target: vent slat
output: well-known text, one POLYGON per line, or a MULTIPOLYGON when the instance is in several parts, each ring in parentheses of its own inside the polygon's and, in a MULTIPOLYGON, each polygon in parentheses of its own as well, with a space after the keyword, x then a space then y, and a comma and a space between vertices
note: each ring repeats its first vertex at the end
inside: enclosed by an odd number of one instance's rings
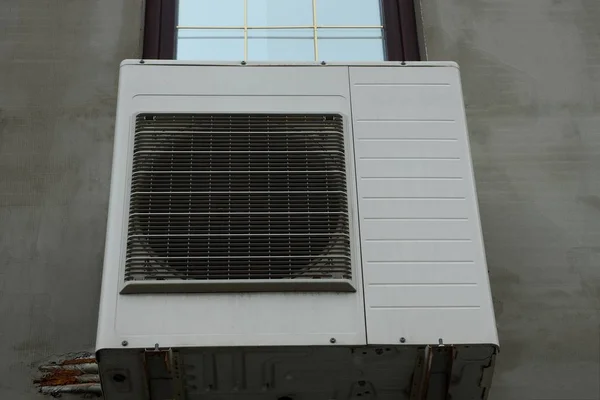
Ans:
POLYGON ((136 117, 125 272, 125 281, 163 281, 260 280, 290 281, 294 279, 352 279, 343 119, 340 115, 194 114, 141 114, 136 117))

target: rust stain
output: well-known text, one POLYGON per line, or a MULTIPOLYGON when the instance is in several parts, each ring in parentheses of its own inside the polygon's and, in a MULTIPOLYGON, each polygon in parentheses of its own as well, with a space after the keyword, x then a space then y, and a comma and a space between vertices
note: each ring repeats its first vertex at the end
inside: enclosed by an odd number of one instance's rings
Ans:
POLYGON ((83 374, 83 372, 76 370, 56 370, 50 372, 46 374, 41 378, 34 381, 34 383, 38 384, 41 386, 56 386, 63 385, 74 384, 78 382, 77 377, 83 374))
POLYGON ((63 361, 60 365, 75 365, 79 364, 96 363, 96 359, 92 357, 88 358, 80 358, 67 360, 63 361))
POLYGON ((99 396, 101 395, 101 389, 97 362, 91 353, 79 353, 76 357, 73 353, 69 356, 49 361, 38 368, 43 375, 33 381, 38 387, 41 393, 57 397, 64 393, 77 393, 85 395, 93 394, 99 396))

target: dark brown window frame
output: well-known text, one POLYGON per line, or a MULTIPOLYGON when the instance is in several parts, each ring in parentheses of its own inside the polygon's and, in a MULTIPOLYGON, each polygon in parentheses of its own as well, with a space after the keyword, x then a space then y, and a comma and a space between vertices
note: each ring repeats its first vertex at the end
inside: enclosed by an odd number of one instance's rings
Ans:
MULTIPOLYGON (((386 55, 388 61, 420 61, 420 56, 414 0, 382 0, 383 7, 386 55)), ((146 0, 143 54, 144 59, 171 59, 175 58, 176 40, 177 10, 178 0, 146 0)))

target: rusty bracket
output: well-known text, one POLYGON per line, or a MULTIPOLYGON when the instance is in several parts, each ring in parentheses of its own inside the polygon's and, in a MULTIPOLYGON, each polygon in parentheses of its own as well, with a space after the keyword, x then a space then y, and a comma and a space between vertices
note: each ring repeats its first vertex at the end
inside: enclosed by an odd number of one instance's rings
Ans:
POLYGON ((437 346, 426 346, 419 355, 416 362, 414 371, 410 397, 410 400, 446 400, 448 397, 450 378, 454 356, 454 347, 441 344, 437 346))
POLYGON ((154 349, 147 349, 143 354, 143 361, 150 400, 178 400, 183 399, 183 388, 181 376, 181 367, 178 353, 170 349, 160 349, 158 343, 154 349))

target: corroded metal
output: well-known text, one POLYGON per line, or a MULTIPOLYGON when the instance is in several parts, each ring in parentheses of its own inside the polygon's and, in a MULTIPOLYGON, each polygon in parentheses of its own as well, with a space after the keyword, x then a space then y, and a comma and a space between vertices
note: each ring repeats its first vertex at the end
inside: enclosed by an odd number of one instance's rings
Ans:
POLYGON ((78 393, 86 395, 90 394, 100 396, 102 393, 98 371, 98 365, 94 356, 87 353, 81 353, 76 355, 71 355, 60 357, 56 360, 45 363, 39 366, 39 371, 43 374, 38 378, 33 381, 38 387, 41 393, 59 397, 63 393, 78 393))

